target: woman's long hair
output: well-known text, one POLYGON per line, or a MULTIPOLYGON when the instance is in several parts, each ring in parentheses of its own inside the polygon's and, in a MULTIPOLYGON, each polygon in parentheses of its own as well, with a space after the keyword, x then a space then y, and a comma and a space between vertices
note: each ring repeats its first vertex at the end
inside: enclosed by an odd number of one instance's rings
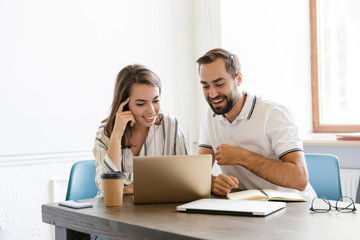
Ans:
MULTIPOLYGON (((104 131, 105 135, 110 138, 113 130, 117 111, 121 103, 125 101, 129 97, 131 88, 135 84, 145 84, 153 86, 159 88, 159 94, 161 94, 161 82, 159 77, 153 72, 147 68, 141 65, 133 64, 125 67, 118 73, 114 91, 114 95, 110 114, 103 122, 107 122, 104 131)), ((130 142, 131 136, 132 131, 131 130, 130 123, 128 123, 124 132, 121 143, 122 148, 129 148, 132 146, 130 142)), ((159 113, 156 120, 155 124, 160 125, 162 118, 162 114, 159 113)), ((124 111, 129 110, 127 105, 124 106, 124 111)))

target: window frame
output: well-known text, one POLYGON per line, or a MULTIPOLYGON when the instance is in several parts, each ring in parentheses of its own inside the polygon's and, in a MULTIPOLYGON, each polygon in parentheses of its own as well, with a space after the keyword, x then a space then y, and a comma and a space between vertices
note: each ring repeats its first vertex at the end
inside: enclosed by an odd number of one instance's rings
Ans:
POLYGON ((317 20, 317 0, 310 0, 310 30, 311 52, 311 79, 312 101, 312 111, 313 133, 337 133, 356 132, 360 132, 360 124, 321 124, 320 120, 319 85, 318 52, 318 35, 317 27, 318 29, 317 20))

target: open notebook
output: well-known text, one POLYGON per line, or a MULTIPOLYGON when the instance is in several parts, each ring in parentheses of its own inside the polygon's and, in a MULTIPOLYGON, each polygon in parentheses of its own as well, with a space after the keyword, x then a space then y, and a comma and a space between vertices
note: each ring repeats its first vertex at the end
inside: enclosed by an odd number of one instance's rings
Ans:
POLYGON ((259 216, 266 216, 283 208, 287 205, 283 202, 253 201, 255 200, 237 200, 219 199, 215 199, 205 198, 199 200, 193 201, 176 207, 176 211, 195 213, 225 214, 230 215, 236 215, 259 216))
POLYGON ((183 155, 161 156, 156 156, 134 157, 133 160, 134 186, 134 192, 133 197, 134 203, 156 203, 179 202, 187 202, 203 198, 210 197, 211 185, 212 157, 209 153, 202 155, 183 155))

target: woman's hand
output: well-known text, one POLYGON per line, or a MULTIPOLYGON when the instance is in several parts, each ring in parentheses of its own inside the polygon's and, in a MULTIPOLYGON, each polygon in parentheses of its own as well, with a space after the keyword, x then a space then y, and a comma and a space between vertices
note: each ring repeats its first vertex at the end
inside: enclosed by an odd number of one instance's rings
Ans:
POLYGON ((122 137, 128 123, 129 121, 131 128, 135 123, 135 119, 133 115, 130 110, 124 111, 123 110, 124 106, 129 103, 130 99, 131 98, 127 98, 124 102, 121 103, 117 111, 114 126, 113 131, 111 135, 112 136, 116 136, 120 138, 122 137))
POLYGON ((133 194, 133 183, 129 184, 128 186, 124 187, 123 195, 124 194, 133 194))

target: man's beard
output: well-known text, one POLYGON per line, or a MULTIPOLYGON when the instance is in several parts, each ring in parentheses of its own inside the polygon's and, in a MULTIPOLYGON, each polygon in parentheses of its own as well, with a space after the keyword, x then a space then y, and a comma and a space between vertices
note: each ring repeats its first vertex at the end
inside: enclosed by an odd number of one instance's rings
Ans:
POLYGON ((230 111, 235 104, 238 98, 238 96, 237 95, 233 96, 229 96, 221 95, 211 100, 208 96, 207 101, 208 103, 214 112, 215 114, 220 115, 224 115, 230 111), (222 107, 214 107, 212 101, 212 100, 221 99, 223 98, 226 103, 226 105, 222 107))

